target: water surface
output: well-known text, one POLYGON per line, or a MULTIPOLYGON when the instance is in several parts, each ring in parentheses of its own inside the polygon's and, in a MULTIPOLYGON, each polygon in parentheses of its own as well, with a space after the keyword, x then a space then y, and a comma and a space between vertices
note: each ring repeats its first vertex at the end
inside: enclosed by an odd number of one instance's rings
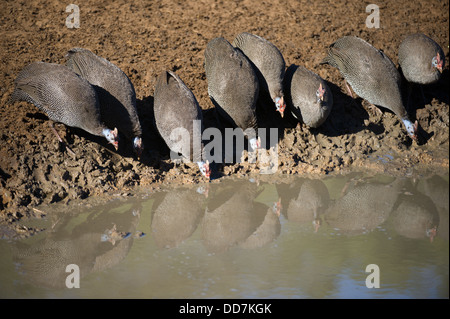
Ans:
POLYGON ((0 240, 0 297, 5 298, 449 298, 449 183, 448 176, 414 179, 354 174, 346 176, 317 179, 296 178, 284 183, 274 184, 243 180, 224 180, 206 185, 168 189, 160 192, 116 199, 100 206, 55 206, 55 212, 49 212, 45 220, 39 221, 46 230, 26 240, 10 242, 0 240), (65 271, 68 264, 76 264, 80 270, 80 288, 67 288, 66 279, 71 273, 65 271), (365 270, 371 264, 378 265, 380 288, 368 288, 365 281, 372 273, 365 270))

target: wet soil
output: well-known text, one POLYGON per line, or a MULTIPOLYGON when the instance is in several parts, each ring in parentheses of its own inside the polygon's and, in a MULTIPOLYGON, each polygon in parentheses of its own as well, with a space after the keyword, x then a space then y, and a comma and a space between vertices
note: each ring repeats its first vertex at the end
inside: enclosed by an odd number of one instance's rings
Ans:
POLYGON ((46 216, 39 205, 85 199, 94 196, 127 195, 139 189, 154 190, 163 185, 205 183, 196 165, 186 164, 176 165, 170 160, 169 151, 153 127, 153 95, 156 78, 163 70, 174 70, 193 92, 203 110, 206 127, 217 127, 213 105, 208 96, 204 66, 204 50, 209 40, 220 35, 231 42, 237 34, 245 31, 260 35, 275 44, 283 54, 287 65, 303 65, 327 80, 334 96, 334 106, 327 120, 320 128, 311 129, 290 119, 272 116, 261 119, 263 127, 278 127, 278 170, 273 174, 261 175, 258 163, 241 162, 214 166, 213 183, 227 176, 246 178, 253 176, 270 182, 284 181, 292 174, 317 177, 357 170, 401 176, 426 176, 434 174, 449 174, 449 73, 448 62, 439 83, 422 88, 414 90, 409 112, 411 119, 418 120, 420 127, 420 142, 411 141, 398 118, 388 110, 378 111, 360 98, 353 99, 348 95, 338 70, 318 63, 325 57, 326 48, 338 38, 347 35, 357 35, 382 50, 397 64, 398 45, 408 33, 423 32, 442 45, 447 62, 449 58, 449 1, 379 1, 380 28, 366 28, 366 4, 359 1, 312 2, 304 0, 252 1, 99 1, 89 0, 80 4, 80 29, 66 28, 65 4, 55 0, 39 1, 2 1, 0 12, 0 185, 0 238, 18 238, 29 235, 38 230, 20 225, 25 218, 46 216), (22 68, 35 60, 64 64, 66 51, 74 47, 84 47, 118 65, 130 78, 136 89, 138 111, 144 133, 145 151, 139 160, 134 157, 130 144, 123 143, 118 153, 103 140, 76 129, 56 124, 58 132, 76 154, 74 159, 57 140, 48 125, 48 118, 33 105, 24 102, 9 104, 8 99, 14 88, 13 81, 22 68))

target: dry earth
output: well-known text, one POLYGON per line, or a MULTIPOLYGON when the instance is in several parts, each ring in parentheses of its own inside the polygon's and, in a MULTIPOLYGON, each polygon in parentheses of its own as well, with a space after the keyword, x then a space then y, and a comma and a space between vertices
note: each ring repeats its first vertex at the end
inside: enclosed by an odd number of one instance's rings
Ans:
POLYGON ((435 39, 443 48, 448 63, 449 56, 449 1, 375 1, 380 10, 380 28, 366 28, 366 6, 371 2, 286 0, 266 1, 216 1, 212 0, 190 1, 66 1, 1 1, 0 18, 0 93, 0 237, 9 238, 29 235, 36 230, 19 225, 20 221, 28 217, 44 215, 38 205, 56 202, 77 200, 96 195, 125 194, 140 188, 153 189, 165 184, 183 184, 204 182, 196 167, 184 164, 176 168, 170 160, 168 149, 153 128, 153 94, 156 77, 164 70, 174 70, 193 92, 204 112, 206 127, 216 126, 213 106, 207 94, 207 84, 203 63, 206 44, 214 37, 222 36, 231 42, 238 33, 245 31, 260 35, 275 44, 283 54, 287 65, 303 65, 328 81, 334 97, 333 111, 322 127, 314 129, 278 118, 266 126, 279 127, 278 170, 274 175, 260 175, 258 165, 247 162, 215 166, 213 183, 229 175, 247 178, 253 174, 262 179, 281 181, 293 174, 322 177, 327 174, 338 174, 354 170, 405 176, 448 174, 449 162, 449 69, 447 64, 439 83, 424 88, 425 100, 418 93, 414 97, 414 106, 409 110, 410 118, 418 120, 421 128, 419 143, 412 142, 406 134, 401 122, 390 111, 374 112, 368 103, 358 98, 354 102, 346 93, 342 78, 337 69, 319 64, 325 55, 326 48, 338 38, 347 35, 359 36, 383 51, 396 63, 399 44, 408 33, 422 32, 435 39), (47 125, 48 118, 34 106, 25 102, 8 104, 15 77, 23 67, 35 60, 65 64, 64 54, 72 47, 85 47, 116 64, 129 76, 135 87, 139 114, 144 131, 145 152, 139 161, 134 158, 129 146, 116 152, 102 140, 76 129, 57 124, 57 129, 77 155, 75 159, 65 152, 47 125), (70 29, 65 26, 67 5, 72 2, 80 6, 80 29, 70 29))

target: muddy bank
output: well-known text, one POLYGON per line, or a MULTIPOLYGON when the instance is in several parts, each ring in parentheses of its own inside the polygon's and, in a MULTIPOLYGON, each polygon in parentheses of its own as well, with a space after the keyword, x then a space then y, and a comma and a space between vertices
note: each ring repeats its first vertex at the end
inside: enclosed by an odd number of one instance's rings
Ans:
POLYGON ((231 41, 239 32, 248 31, 264 37, 275 44, 283 54, 287 65, 303 65, 327 80, 334 96, 334 105, 328 120, 319 129, 310 129, 287 118, 260 119, 265 127, 279 127, 278 168, 274 175, 261 175, 259 165, 246 162, 215 166, 214 183, 227 176, 252 177, 280 182, 293 174, 318 177, 354 170, 380 172, 401 176, 422 176, 448 173, 449 127, 449 69, 447 64, 440 82, 424 88, 424 98, 416 91, 413 107, 409 110, 410 118, 418 120, 421 128, 419 143, 413 142, 406 135, 402 124, 394 114, 386 110, 374 111, 368 103, 358 98, 354 101, 347 95, 339 71, 328 66, 318 66, 330 44, 343 35, 358 35, 382 50, 397 64, 397 48, 405 35, 421 31, 440 43, 449 61, 448 1, 407 2, 403 1, 380 3, 380 29, 367 29, 365 5, 357 1, 328 3, 282 0, 268 3, 247 0, 222 2, 209 0, 177 3, 173 1, 127 2, 88 1, 80 5, 80 29, 65 28, 65 5, 53 0, 4 3, 0 15, 1 36, 0 93, 0 238, 28 235, 36 230, 24 228, 17 222, 26 217, 43 215, 38 205, 59 202, 64 202, 102 195, 126 194, 139 188, 156 189, 162 185, 204 183, 196 165, 183 164, 177 167, 170 161, 168 149, 153 128, 153 95, 156 76, 165 69, 174 70, 193 92, 203 110, 206 128, 217 126, 213 106, 207 94, 207 85, 203 64, 204 50, 208 41, 220 35, 231 41), (64 55, 71 47, 85 47, 115 63, 129 76, 136 89, 139 115, 143 127, 145 150, 140 160, 134 159, 130 145, 124 145, 116 152, 102 140, 79 130, 58 125, 57 130, 78 156, 73 159, 59 143, 47 125, 48 118, 34 106, 27 103, 7 104, 15 77, 24 66, 34 61, 65 63, 64 55))

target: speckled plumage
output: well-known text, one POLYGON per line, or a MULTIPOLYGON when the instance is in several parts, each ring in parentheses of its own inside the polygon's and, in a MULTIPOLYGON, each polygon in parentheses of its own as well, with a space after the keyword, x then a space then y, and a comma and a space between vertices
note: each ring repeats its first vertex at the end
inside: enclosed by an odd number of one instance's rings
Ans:
POLYGON ((192 150, 194 138, 199 141, 199 147, 201 147, 201 139, 203 120, 201 109, 193 93, 177 75, 170 71, 164 71, 158 76, 155 88, 154 99, 154 113, 156 126, 161 136, 172 151, 183 154, 181 155, 196 162, 201 161, 202 150, 192 150), (183 148, 181 144, 175 141, 172 141, 170 137, 173 131, 178 128, 186 129, 190 135, 190 149, 183 148), (194 127, 194 121, 198 121, 199 126, 194 127), (199 129, 194 131, 194 128, 199 129))
POLYGON ((404 123, 409 135, 413 138, 416 138, 417 124, 413 125, 410 121, 402 100, 401 91, 401 76, 391 59, 382 52, 363 40, 355 36, 346 36, 339 39, 329 47, 328 53, 327 57, 323 60, 322 64, 326 63, 338 69, 357 95, 375 105, 384 107, 395 113, 404 123))
POLYGON ((442 49, 434 40, 423 34, 410 34, 402 42, 399 48, 398 59, 403 74, 408 82, 422 84, 431 84, 436 82, 441 78, 441 73, 435 65, 433 65, 433 59, 439 54, 440 59, 442 59, 442 69, 445 65, 445 56, 442 49))
POLYGON ((219 186, 217 193, 214 189, 210 190, 210 194, 205 213, 201 222, 202 236, 206 249, 211 252, 217 252, 224 251, 235 245, 245 242, 248 237, 254 232, 257 227, 254 211, 255 204, 254 200, 257 194, 256 187, 250 183, 236 183, 229 187, 224 187, 223 184, 219 186))
MULTIPOLYGON (((259 85, 257 76, 250 62, 240 50, 234 48, 228 41, 223 38, 215 38, 210 41, 207 46, 205 52, 205 68, 208 85, 208 93, 219 114, 223 117, 235 127, 239 127, 243 130, 250 128, 256 132, 257 126, 257 122, 255 110, 259 92, 259 85)), ((255 134, 248 135, 249 139, 256 138, 255 134)))
POLYGON ((302 223, 311 222, 319 218, 320 215, 324 213, 329 204, 330 197, 327 189, 325 185, 321 180, 311 179, 305 179, 291 185, 295 188, 292 190, 294 197, 288 202, 286 213, 287 218, 291 221, 302 223))
POLYGON ((283 79, 285 75, 285 70, 286 66, 284 58, 278 48, 273 44, 267 40, 259 36, 245 32, 242 33, 237 35, 232 44, 235 47, 239 48, 246 55, 256 68, 256 72, 259 80, 261 92, 265 92, 269 94, 272 100, 275 102, 277 98, 284 98, 283 79))
POLYGON ((80 77, 67 67, 63 65, 41 62, 35 62, 26 66, 18 75, 15 81, 15 89, 10 99, 11 102, 18 101, 26 101, 33 104, 48 115, 49 119, 72 127, 76 127, 84 130, 91 134, 101 136, 103 131, 106 127, 101 121, 98 101, 96 93, 93 87, 85 80, 80 77))
POLYGON ((349 183, 346 193, 340 198, 335 200, 327 209, 324 214, 324 221, 331 227, 339 228, 342 233, 349 235, 356 235, 373 230, 376 227, 384 222, 392 211, 399 196, 399 193, 403 183, 402 179, 398 179, 388 185, 373 183, 365 183, 353 185, 349 183))
POLYGON ((331 111, 333 103, 333 97, 331 91, 325 81, 318 75, 302 66, 292 65, 287 69, 284 83, 287 98, 286 99, 288 109, 290 110, 293 116, 307 125, 307 126, 315 128, 323 124, 327 118, 331 111), (320 99, 320 87, 323 91, 320 99))
POLYGON ((156 197, 152 208, 153 212, 151 227, 151 234, 159 248, 171 248, 176 247, 193 234, 197 227, 204 213, 204 203, 206 196, 197 192, 196 189, 186 188, 188 189, 175 189, 168 192, 159 192, 156 197))
POLYGON ((133 85, 125 73, 117 66, 105 59, 96 55, 87 49, 79 48, 73 48, 67 52, 67 66, 74 70, 78 74, 92 84, 96 90, 99 97, 101 114, 102 118, 106 125, 117 127, 128 139, 141 138, 142 132, 136 106, 136 95, 133 85))

